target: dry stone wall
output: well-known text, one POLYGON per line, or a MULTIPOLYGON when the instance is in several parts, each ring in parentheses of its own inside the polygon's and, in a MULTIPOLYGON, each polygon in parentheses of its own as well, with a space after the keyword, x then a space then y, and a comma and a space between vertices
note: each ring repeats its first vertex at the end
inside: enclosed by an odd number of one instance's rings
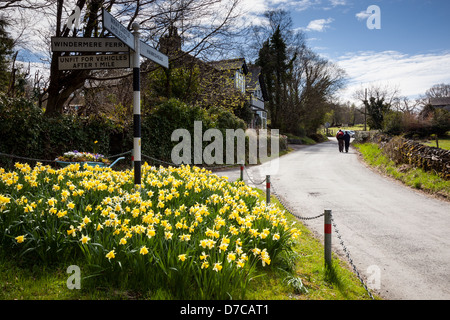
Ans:
POLYGON ((450 150, 446 150, 438 148, 426 146, 415 141, 409 140, 402 137, 390 137, 383 135, 378 135, 373 139, 378 143, 385 154, 391 159, 398 164, 404 164, 413 166, 428 171, 433 171, 446 180, 450 180, 450 150))

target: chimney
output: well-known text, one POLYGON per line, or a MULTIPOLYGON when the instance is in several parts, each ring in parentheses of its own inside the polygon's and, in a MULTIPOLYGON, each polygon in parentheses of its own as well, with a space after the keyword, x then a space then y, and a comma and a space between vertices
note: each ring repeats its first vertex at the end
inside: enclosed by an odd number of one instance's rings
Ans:
POLYGON ((168 30, 168 34, 165 35, 160 38, 159 45, 159 51, 165 54, 170 56, 174 56, 181 52, 181 38, 178 34, 177 29, 175 26, 171 25, 168 30))

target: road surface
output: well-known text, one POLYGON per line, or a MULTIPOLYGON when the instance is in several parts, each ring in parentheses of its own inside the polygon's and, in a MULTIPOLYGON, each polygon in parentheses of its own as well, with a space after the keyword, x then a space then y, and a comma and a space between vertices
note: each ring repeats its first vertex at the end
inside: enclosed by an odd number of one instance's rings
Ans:
MULTIPOLYGON (((398 300, 450 300, 450 203, 445 201, 433 198, 404 186, 369 169, 358 158, 357 151, 351 148, 349 153, 339 153, 336 139, 332 139, 328 142, 311 146, 296 147, 295 151, 281 157, 278 173, 270 175, 273 189, 289 206, 295 214, 304 217, 318 216, 326 209, 330 209, 337 227, 356 267, 368 286, 385 299, 398 300)), ((262 182, 266 174, 264 166, 249 167, 243 177, 249 184, 262 182)), ((301 221, 319 237, 323 237, 324 223, 323 218, 301 221)), ((333 251, 343 256, 343 251, 335 232, 332 233, 333 251)), ((228 175, 232 181, 239 177, 239 169, 214 172, 220 175, 228 175)), ((254 185, 264 189, 265 184, 254 185)))

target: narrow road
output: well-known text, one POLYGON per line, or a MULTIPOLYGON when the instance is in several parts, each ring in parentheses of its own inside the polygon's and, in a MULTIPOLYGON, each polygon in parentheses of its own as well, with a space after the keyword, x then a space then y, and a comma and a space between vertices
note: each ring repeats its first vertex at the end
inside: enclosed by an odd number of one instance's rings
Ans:
MULTIPOLYGON (((398 300, 450 300, 450 203, 424 195, 388 178, 381 176, 365 166, 358 158, 357 152, 352 147, 348 153, 339 153, 336 139, 312 146, 297 147, 295 151, 280 158, 279 171, 271 176, 272 188, 289 206, 295 214, 304 217, 316 216, 326 209, 332 210, 333 218, 354 263, 360 274, 374 291, 385 299, 398 300)), ((264 166, 248 168, 248 175, 244 173, 244 179, 251 185, 249 177, 255 182, 261 181, 265 178, 264 166)), ((324 223, 323 218, 301 221, 319 237, 323 236, 324 223)), ((239 169, 215 172, 220 175, 228 175, 232 181, 239 176, 239 169)), ((333 232, 333 251, 343 255, 343 251, 335 232, 333 232)), ((256 186, 262 188, 265 184, 256 186)))

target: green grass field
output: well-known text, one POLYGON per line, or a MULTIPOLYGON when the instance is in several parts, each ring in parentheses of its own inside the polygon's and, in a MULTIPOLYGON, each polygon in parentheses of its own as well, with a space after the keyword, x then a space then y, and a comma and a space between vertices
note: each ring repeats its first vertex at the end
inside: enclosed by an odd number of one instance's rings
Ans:
MULTIPOLYGON (((442 137, 438 139, 439 148, 447 150, 450 150, 450 135, 446 135, 445 137, 442 137)), ((428 146, 435 147, 437 147, 436 140, 435 140, 429 139, 431 140, 424 140, 422 143, 428 146)))

